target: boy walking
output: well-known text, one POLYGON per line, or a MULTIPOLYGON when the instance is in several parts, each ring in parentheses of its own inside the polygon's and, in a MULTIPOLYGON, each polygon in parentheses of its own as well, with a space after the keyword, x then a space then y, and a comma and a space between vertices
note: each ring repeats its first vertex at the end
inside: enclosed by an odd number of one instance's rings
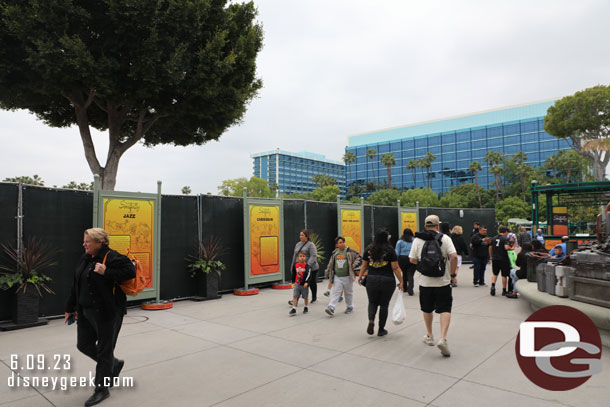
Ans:
POLYGON ((346 246, 345 240, 342 236, 338 236, 335 240, 336 247, 331 256, 329 263, 325 272, 329 277, 329 285, 332 284, 331 298, 328 307, 324 310, 328 315, 333 316, 337 304, 340 300, 342 291, 344 292, 346 304, 345 314, 353 312, 353 284, 355 276, 354 271, 360 268, 362 258, 358 252, 346 246))
POLYGON ((490 296, 495 296, 496 292, 496 287, 495 287, 499 274, 501 274, 502 284, 502 296, 507 296, 507 279, 510 274, 510 263, 508 251, 512 250, 510 246, 510 242, 507 236, 508 234, 508 228, 501 226, 498 231, 498 235, 492 239, 489 249, 490 255, 492 259, 492 282, 490 292, 490 296))
POLYGON ((294 267, 292 277, 292 281, 294 284, 292 306, 288 316, 295 316, 299 297, 303 297, 305 306, 304 307, 303 314, 308 313, 308 288, 311 276, 311 267, 307 263, 307 253, 303 251, 298 253, 297 262, 294 267))

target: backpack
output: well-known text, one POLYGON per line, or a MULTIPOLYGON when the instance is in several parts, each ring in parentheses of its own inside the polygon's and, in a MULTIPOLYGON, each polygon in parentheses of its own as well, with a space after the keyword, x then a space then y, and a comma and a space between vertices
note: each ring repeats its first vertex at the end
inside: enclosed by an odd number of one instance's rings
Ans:
POLYGON ((445 260, 442 253, 441 247, 443 234, 438 232, 433 239, 425 241, 421 253, 421 258, 417 265, 417 269, 422 275, 430 277, 442 277, 445 273, 445 260))
MULTIPOLYGON (((141 292, 143 291, 147 284, 147 281, 141 262, 134 257, 130 255, 130 250, 128 249, 126 255, 131 261, 134 265, 136 272, 136 277, 119 283, 120 288, 126 295, 135 297, 141 292)), ((102 264, 106 264, 105 263, 108 252, 103 260, 102 264)))

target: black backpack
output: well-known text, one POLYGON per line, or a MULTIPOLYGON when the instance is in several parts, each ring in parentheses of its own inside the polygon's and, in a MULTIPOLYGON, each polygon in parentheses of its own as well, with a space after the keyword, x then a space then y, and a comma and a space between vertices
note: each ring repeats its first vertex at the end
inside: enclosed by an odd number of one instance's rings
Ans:
POLYGON ((430 277, 440 277, 444 276, 446 267, 441 248, 443 233, 436 233, 434 239, 425 241, 421 253, 421 258, 417 265, 417 269, 422 275, 430 277))

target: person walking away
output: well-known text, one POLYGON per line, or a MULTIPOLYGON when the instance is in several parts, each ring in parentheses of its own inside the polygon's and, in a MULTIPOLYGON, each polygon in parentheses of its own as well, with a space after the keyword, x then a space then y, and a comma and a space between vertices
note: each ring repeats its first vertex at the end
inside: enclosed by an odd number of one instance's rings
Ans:
POLYGON ((473 280, 473 284, 475 287, 486 286, 485 281, 485 274, 486 266, 489 260, 489 243, 491 241, 487 235, 487 229, 485 225, 480 225, 479 232, 473 235, 471 240, 472 254, 472 260, 474 265, 473 280))
POLYGON ((331 256, 325 272, 329 277, 329 283, 332 283, 332 290, 329 304, 325 312, 331 316, 334 314, 336 305, 340 300, 342 292, 345 296, 346 308, 345 313, 348 314, 352 312, 354 308, 353 299, 353 284, 355 277, 355 271, 359 270, 362 262, 362 258, 358 252, 346 246, 344 237, 338 236, 335 240, 336 247, 331 256))
POLYGON ((403 288, 402 273, 398 265, 397 257, 395 251, 390 245, 388 241, 390 236, 386 230, 382 229, 376 232, 373 241, 367 248, 363 256, 363 261, 358 279, 358 283, 362 286, 362 281, 364 274, 368 271, 366 279, 366 288, 368 299, 368 312, 369 322, 367 328, 367 333, 371 336, 374 332, 374 326, 377 310, 379 307, 378 336, 385 336, 389 332, 385 329, 388 313, 388 307, 395 288, 395 280, 394 275, 398 279, 401 292, 403 288))
POLYGON ((451 355, 447 339, 447 334, 451 319, 452 299, 452 291, 451 282, 456 282, 457 272, 457 255, 456 250, 450 237, 444 234, 438 233, 440 220, 437 215, 429 215, 425 220, 425 231, 416 233, 410 255, 410 261, 417 266, 417 271, 421 273, 419 292, 420 304, 427 331, 422 341, 427 345, 434 346, 433 331, 432 333, 433 311, 440 315, 440 324, 441 328, 440 339, 436 344, 443 356, 447 357, 451 355), (449 268, 445 265, 449 260, 449 268))
POLYGON ((94 394, 85 402, 85 406, 94 406, 110 396, 109 391, 115 377, 118 377, 124 365, 124 361, 117 359, 113 354, 126 310, 126 297, 118 284, 136 277, 135 267, 129 258, 109 248, 109 235, 103 228, 91 228, 84 231, 83 245, 85 252, 80 259, 74 274, 72 287, 65 308, 65 323, 77 316, 77 349, 96 362, 94 394))
MULTIPOLYGON (((455 225, 451 231, 450 236, 456 250, 458 260, 457 261, 457 266, 458 270, 461 267, 464 256, 468 256, 469 252, 466 243, 463 238, 463 229, 460 225, 455 225)), ((451 283, 452 287, 457 287, 457 277, 454 282, 451 283)))
POLYGON ((414 281, 415 265, 409 261, 409 256, 413 240, 413 231, 409 228, 405 228, 401 237, 398 241, 396 247, 396 254, 398 258, 398 264, 402 271, 404 286, 404 292, 407 292, 410 296, 414 296, 414 281))
POLYGON ((495 296, 496 290, 495 285, 499 274, 501 274, 502 284, 502 294, 504 297, 507 293, 507 279, 510 274, 510 263, 508 255, 508 250, 511 250, 508 238, 508 230, 505 226, 501 226, 498 231, 500 233, 492 239, 489 249, 489 254, 492 260, 492 282, 490 292, 490 296, 495 296))
POLYGON ((523 225, 520 229, 520 233, 518 237, 518 242, 519 246, 523 247, 525 243, 531 243, 532 238, 530 234, 527 230, 523 225))
POLYGON ((308 287, 312 274, 311 267, 307 262, 307 252, 302 251, 297 254, 297 262, 293 268, 292 281, 294 284, 292 304, 292 308, 289 312, 289 316, 295 316, 299 297, 304 298, 304 307, 303 314, 308 313, 308 287))

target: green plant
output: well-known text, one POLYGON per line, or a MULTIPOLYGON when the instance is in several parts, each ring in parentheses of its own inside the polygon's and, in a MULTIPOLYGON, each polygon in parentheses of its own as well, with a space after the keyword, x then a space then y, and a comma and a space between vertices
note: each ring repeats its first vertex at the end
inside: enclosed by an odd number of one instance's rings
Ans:
POLYGON ((314 232, 310 232, 309 236, 309 240, 315 245, 317 253, 317 262, 321 264, 325 261, 325 252, 324 247, 318 234, 314 232))
POLYGON ((211 272, 215 272, 220 276, 222 272, 227 269, 223 262, 218 259, 225 252, 220 239, 212 236, 200 242, 197 249, 198 253, 197 256, 190 256, 186 259, 192 262, 189 265, 189 272, 191 277, 196 277, 197 273, 200 272, 206 274, 211 272))
POLYGON ((42 271, 58 264, 54 259, 54 251, 35 237, 31 237, 23 248, 20 254, 18 249, 6 244, 1 244, 3 258, 0 267, 0 289, 7 290, 16 285, 17 292, 26 292, 28 283, 32 284, 36 289, 41 297, 42 295, 41 288, 48 293, 54 294, 54 292, 47 284, 53 279, 42 272, 42 271))

